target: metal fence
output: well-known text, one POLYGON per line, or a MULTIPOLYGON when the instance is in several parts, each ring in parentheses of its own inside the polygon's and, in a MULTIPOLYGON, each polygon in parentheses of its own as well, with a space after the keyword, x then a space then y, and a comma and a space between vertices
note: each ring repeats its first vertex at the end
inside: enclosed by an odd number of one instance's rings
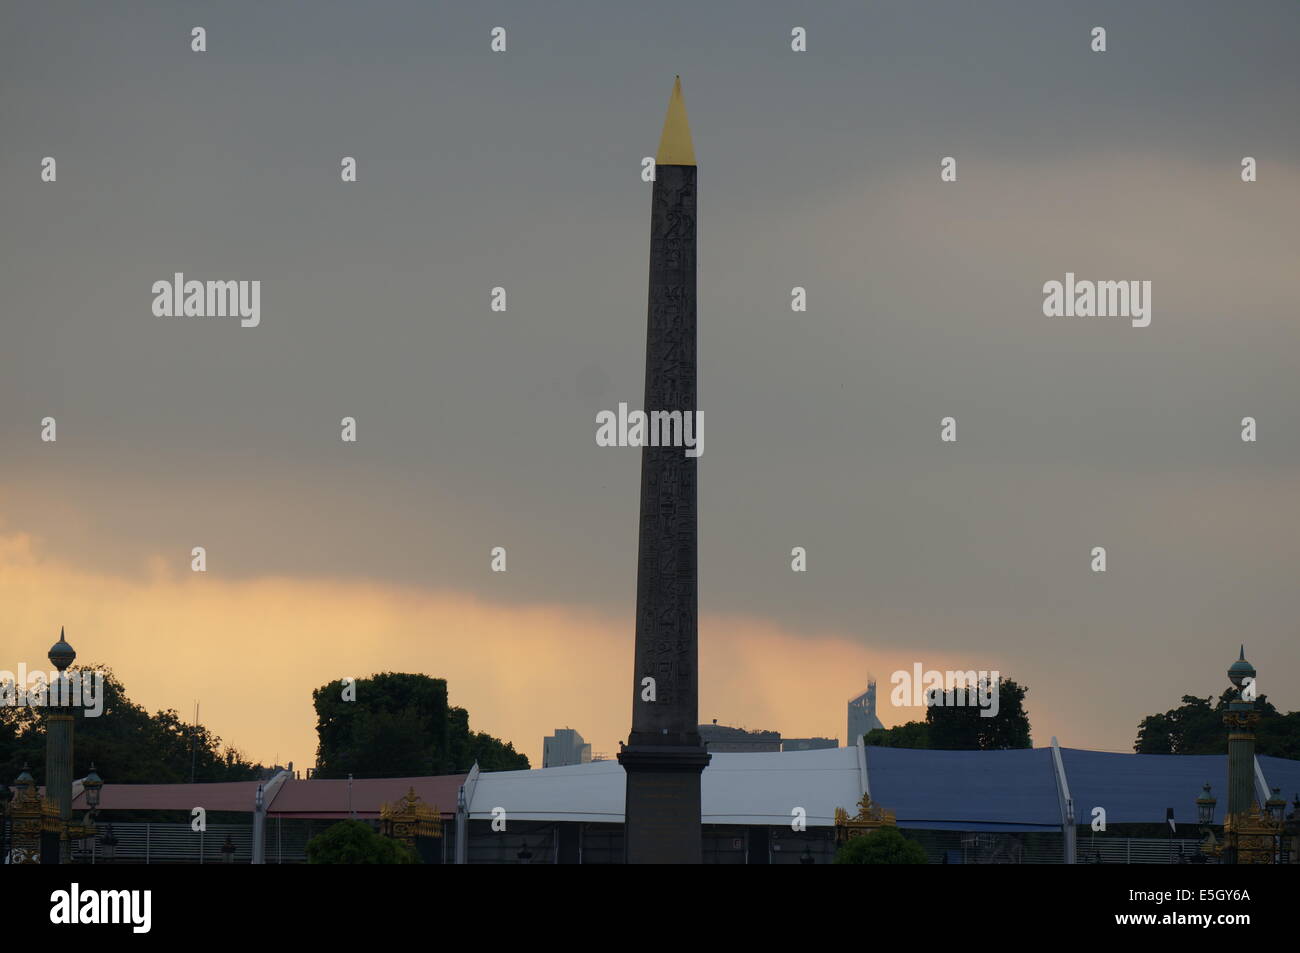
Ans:
POLYGON ((1081 837, 1076 844, 1077 863, 1130 864, 1172 864, 1189 862, 1198 853, 1201 841, 1196 839, 1179 839, 1126 837, 1122 838, 1099 838, 1093 841, 1081 837))
MULTIPOLYGON (((195 831, 185 822, 157 823, 140 823, 97 824, 98 834, 93 844, 89 838, 74 843, 73 860, 78 863, 106 863, 105 838, 111 833, 114 840, 112 863, 143 864, 154 863, 183 864, 225 863, 226 859, 221 849, 229 837, 235 848, 233 863, 251 863, 253 842, 251 824, 208 824, 205 831, 195 831)), ((282 824, 277 817, 267 821, 265 835, 265 863, 306 863, 307 831, 297 823, 282 824)))
MULTIPOLYGON (((1056 832, 1004 833, 938 831, 922 829, 906 829, 903 834, 924 846, 930 863, 1001 864, 1064 864, 1064 841, 1062 835, 1056 832)), ((1131 837, 1114 835, 1090 836, 1090 832, 1078 834, 1075 849, 1076 864, 1174 864, 1191 862, 1198 852, 1201 841, 1187 838, 1131 837)))
MULTIPOLYGON (((251 824, 208 824, 206 831, 193 831, 186 822, 130 822, 98 825, 98 837, 74 843, 73 860, 77 863, 107 863, 104 841, 110 830, 115 841, 112 864, 206 864, 227 862, 221 850, 228 837, 235 847, 233 863, 250 864, 253 844, 251 824)), ((908 830, 904 834, 923 843, 932 862, 967 863, 1001 863, 1054 864, 1063 862, 1060 834, 998 835, 908 830)), ((1077 864, 1172 864, 1190 862, 1201 844, 1194 839, 1079 836, 1076 847, 1077 864)), ((513 828, 510 835, 471 838, 470 863, 554 863, 556 825, 539 823, 513 828)), ((306 863, 306 845, 311 829, 301 821, 267 818, 264 860, 268 863, 306 863)), ((705 837, 705 860, 709 863, 746 863, 746 829, 712 828, 705 837)), ((615 825, 594 825, 583 837, 583 863, 620 862, 622 829, 615 825)), ((781 854, 773 854, 771 862, 795 863, 804 844, 780 840, 781 854)), ((813 851, 817 863, 830 862, 834 844, 828 842, 813 851)))

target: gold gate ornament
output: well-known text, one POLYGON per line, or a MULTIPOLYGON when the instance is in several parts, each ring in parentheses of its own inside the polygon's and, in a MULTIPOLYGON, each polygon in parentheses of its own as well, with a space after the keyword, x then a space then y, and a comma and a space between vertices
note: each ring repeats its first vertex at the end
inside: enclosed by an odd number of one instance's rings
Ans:
POLYGON ((404 842, 414 849, 416 837, 442 838, 442 818, 436 807, 427 806, 411 786, 407 794, 394 803, 383 803, 380 809, 380 828, 384 835, 404 842))

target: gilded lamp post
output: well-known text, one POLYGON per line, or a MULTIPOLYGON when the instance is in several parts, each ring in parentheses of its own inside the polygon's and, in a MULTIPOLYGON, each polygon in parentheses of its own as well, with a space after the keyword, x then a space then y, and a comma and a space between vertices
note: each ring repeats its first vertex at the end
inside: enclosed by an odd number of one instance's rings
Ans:
POLYGON ((76 652, 66 640, 61 628, 60 639, 49 649, 48 658, 59 673, 48 690, 46 725, 46 811, 59 819, 59 863, 70 862, 70 847, 65 830, 72 817, 73 733, 72 695, 66 670, 76 658, 76 652))
POLYGON ((1237 659, 1228 669, 1229 680, 1241 693, 1238 699, 1229 703, 1224 722, 1228 729, 1228 800, 1224 822, 1224 841, 1220 854, 1225 864, 1268 864, 1278 861, 1284 833, 1284 822, 1277 804, 1286 805, 1274 797, 1262 808, 1254 794, 1255 730, 1260 716, 1254 705, 1256 669, 1244 658, 1244 644, 1237 659))
POLYGON ((77 656, 61 629, 60 638, 49 650, 48 659, 58 672, 46 689, 46 788, 43 798, 26 764, 15 783, 15 792, 8 812, 12 819, 13 841, 6 861, 11 864, 71 863, 71 840, 95 836, 93 816, 99 804, 102 781, 92 765, 83 785, 89 810, 80 824, 72 821, 74 700, 79 697, 66 670, 77 656))

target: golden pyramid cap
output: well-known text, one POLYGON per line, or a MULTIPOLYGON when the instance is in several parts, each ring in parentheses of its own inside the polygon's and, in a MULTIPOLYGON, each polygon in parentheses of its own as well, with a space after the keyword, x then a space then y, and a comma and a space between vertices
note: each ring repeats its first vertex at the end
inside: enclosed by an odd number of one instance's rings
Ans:
POLYGON ((685 106, 681 88, 680 76, 676 76, 675 82, 664 124, 661 139, 655 161, 657 165, 670 165, 693 166, 697 165, 685 106))

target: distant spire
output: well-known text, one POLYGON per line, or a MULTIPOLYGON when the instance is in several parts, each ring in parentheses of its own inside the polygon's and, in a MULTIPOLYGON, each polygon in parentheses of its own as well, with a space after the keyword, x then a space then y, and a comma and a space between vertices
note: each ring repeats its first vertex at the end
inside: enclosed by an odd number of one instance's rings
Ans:
POLYGON ((1244 660, 1244 643, 1242 643, 1240 651, 1239 660, 1244 660))
POLYGON ((665 165, 696 166, 696 161, 692 139, 681 89, 680 76, 676 76, 675 82, 664 124, 660 143, 656 157, 656 164, 665 165))

